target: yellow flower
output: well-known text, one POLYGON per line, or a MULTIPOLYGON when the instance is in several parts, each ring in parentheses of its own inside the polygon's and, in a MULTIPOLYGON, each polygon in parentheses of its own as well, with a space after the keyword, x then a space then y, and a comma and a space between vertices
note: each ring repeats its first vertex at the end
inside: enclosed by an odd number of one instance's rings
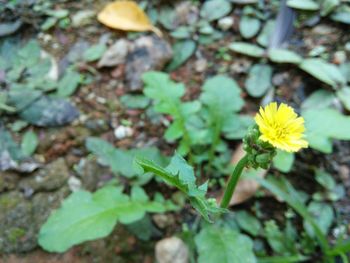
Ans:
POLYGON ((272 102, 263 108, 261 107, 259 111, 255 116, 255 120, 259 128, 261 134, 259 139, 263 141, 268 142, 275 147, 288 152, 296 152, 303 148, 308 148, 308 142, 303 138, 305 129, 304 124, 304 119, 296 114, 293 108, 283 103, 278 106, 276 102, 272 102))

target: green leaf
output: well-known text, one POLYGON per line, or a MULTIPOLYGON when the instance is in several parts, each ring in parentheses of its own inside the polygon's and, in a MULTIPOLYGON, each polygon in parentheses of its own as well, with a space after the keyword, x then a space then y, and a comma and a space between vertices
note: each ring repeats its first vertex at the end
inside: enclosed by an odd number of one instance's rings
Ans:
POLYGON ((313 109, 311 110, 327 108, 331 106, 334 102, 336 97, 334 96, 333 92, 327 90, 321 89, 314 92, 304 100, 301 106, 302 110, 313 109))
POLYGON ((255 217, 249 213, 245 211, 239 211, 235 213, 235 218, 238 224, 241 229, 247 232, 253 236, 257 236, 258 235, 261 228, 261 224, 259 220, 255 217))
POLYGON ((279 228, 274 220, 270 220, 266 222, 265 221, 265 226, 264 231, 265 229, 265 235, 270 246, 273 250, 275 252, 279 254, 284 254, 289 251, 288 250, 285 244, 285 237, 281 230, 279 228))
POLYGON ((299 66, 301 69, 318 79, 331 86, 335 88, 340 85, 344 85, 346 81, 339 69, 338 67, 323 60, 318 58, 313 58, 309 59, 305 59, 299 66))
POLYGON ((343 103, 344 107, 348 110, 350 110, 350 87, 344 87, 336 92, 336 94, 340 101, 343 103))
POLYGON ((271 38, 273 33, 274 33, 275 25, 275 20, 268 20, 265 24, 261 32, 258 36, 257 39, 257 43, 262 46, 264 47, 268 47, 271 38))
POLYGON ((106 50, 107 49, 105 45, 103 44, 97 44, 90 47, 85 51, 83 55, 83 59, 88 62, 96 61, 97 60, 102 57, 102 56, 106 50))
POLYGON ((180 146, 179 144, 178 151, 183 155, 188 153, 192 142, 189 133, 189 123, 194 114, 200 110, 201 105, 197 102, 192 102, 182 103, 181 98, 185 92, 185 88, 183 84, 173 82, 166 73, 158 72, 148 72, 143 75, 143 80, 145 84, 144 93, 146 96, 154 100, 154 107, 155 111, 165 114, 169 114, 173 117, 173 122, 166 132, 166 139, 171 141, 181 137, 180 146))
POLYGON ((118 149, 106 141, 98 138, 93 137, 89 137, 86 141, 86 148, 96 155, 97 155, 101 163, 110 167, 113 172, 124 176, 130 178, 136 177, 138 175, 138 171, 134 170, 133 163, 134 157, 138 155, 150 158, 160 164, 164 164, 165 160, 161 155, 158 149, 152 147, 148 148, 125 150, 118 149))
POLYGON ((325 153, 332 153, 332 139, 345 140, 350 140, 350 117, 343 115, 336 110, 329 108, 324 109, 308 110, 302 112, 302 116, 303 116, 305 120, 306 132, 306 137, 311 147, 325 153))
MULTIPOLYGON (((317 223, 323 233, 323 234, 327 235, 334 218, 334 213, 333 208, 329 205, 325 203, 315 202, 311 202, 308 207, 309 212, 317 223)), ((310 224, 306 221, 304 221, 304 227, 308 234, 313 237, 315 236, 314 231, 314 230, 310 224)))
POLYGON ((326 16, 332 12, 340 3, 340 0, 324 0, 321 7, 321 16, 326 16))
POLYGON ((220 18, 223 17, 231 12, 232 7, 230 2, 229 1, 221 0, 208 0, 203 4, 200 12, 200 16, 204 19, 208 21, 212 21, 220 18))
POLYGON ((350 7, 347 5, 342 5, 334 11, 331 16, 331 19, 334 21, 339 22, 350 25, 350 7))
POLYGON ((57 95, 61 97, 68 97, 73 94, 76 90, 78 86, 81 81, 81 75, 77 72, 73 70, 67 70, 64 75, 63 78, 61 78, 58 84, 57 91, 57 95))
POLYGON ((218 207, 216 203, 206 199, 205 196, 207 189, 207 185, 205 184, 198 187, 195 183, 195 179, 193 170, 179 154, 175 154, 170 163, 168 167, 164 168, 160 166, 149 160, 142 158, 136 158, 135 161, 146 173, 149 172, 153 173, 161 178, 168 184, 177 188, 187 196, 190 201, 192 205, 203 217, 207 221, 211 222, 211 214, 223 212, 223 210, 218 207))
POLYGON ((258 32, 260 28, 261 24, 260 20, 256 18, 249 16, 243 16, 240 21, 239 28, 241 34, 244 38, 249 39, 255 36, 258 32))
POLYGON ((333 177, 328 173, 320 169, 317 169, 316 172, 315 178, 317 182, 321 185, 326 189, 330 191, 334 189, 336 187, 336 183, 333 177))
POLYGON ((288 6, 294 8, 303 10, 314 11, 319 9, 320 7, 318 3, 314 1, 310 0, 288 0, 287 3, 288 6))
POLYGON ((127 94, 120 97, 120 101, 123 105, 125 107, 131 109, 145 109, 150 103, 150 99, 142 95, 133 95, 127 94))
POLYGON ((200 99, 204 105, 208 106, 212 112, 215 112, 215 115, 222 117, 227 117, 227 114, 231 114, 240 111, 244 104, 243 100, 240 96, 240 89, 237 83, 232 79, 226 76, 222 75, 217 76, 213 77, 206 80, 202 87, 203 92, 200 97, 200 99))
POLYGON ((140 220, 151 207, 153 202, 149 201, 147 196, 141 188, 137 187, 133 187, 131 191, 131 198, 122 193, 122 189, 117 187, 107 186, 92 194, 85 191, 78 191, 73 193, 65 200, 60 208, 52 213, 46 223, 41 227, 38 240, 41 247, 50 252, 63 252, 75 245, 85 241, 92 240, 104 237, 110 234, 118 221, 125 224, 129 224, 140 220))
MULTIPOLYGON (((10 132, 9 132, 2 126, 0 126, 0 155, 4 154, 6 151, 14 161, 19 161, 25 157, 20 147, 19 146, 13 139, 10 132)), ((0 169, 2 165, 2 164, 0 161, 0 169)))
POLYGON ((339 66, 339 68, 344 77, 346 78, 347 82, 350 82, 350 62, 346 62, 348 63, 344 63, 339 66))
POLYGON ((252 117, 251 116, 239 115, 235 115, 237 116, 231 118, 227 118, 225 122, 224 123, 223 130, 224 134, 227 139, 242 139, 246 134, 247 129, 252 125, 255 123, 252 117))
POLYGON ((18 56, 17 56, 19 60, 18 63, 26 67, 29 67, 36 64, 40 60, 40 56, 41 50, 39 43, 35 40, 30 40, 27 44, 18 51, 18 56))
POLYGON ((159 21, 163 27, 164 26, 166 29, 171 30, 172 30, 176 28, 176 19, 177 19, 175 10, 174 9, 174 8, 167 6, 162 6, 159 13, 159 21))
POLYGON ((172 32, 170 34, 173 38, 180 39, 187 39, 191 37, 192 32, 192 28, 187 26, 180 26, 177 28, 172 32))
POLYGON ((279 150, 277 150, 277 154, 273 159, 273 166, 280 171, 286 173, 288 173, 291 169, 293 165, 295 159, 295 155, 292 153, 287 152, 279 150))
POLYGON ((247 79, 245 83, 246 89, 249 95, 253 97, 260 97, 264 95, 267 91, 268 89, 272 87, 271 79, 272 77, 272 69, 273 68, 268 65, 264 64, 257 64, 252 67, 251 68, 247 79))
POLYGON ((253 243, 248 237, 228 228, 220 228, 214 225, 210 225, 202 229, 200 233, 195 237, 195 241, 199 256, 198 259, 198 263, 211 263, 215 262, 226 263, 253 263, 257 261, 253 252, 253 243))
POLYGON ((270 49, 268 53, 269 58, 272 62, 279 63, 285 63, 298 64, 302 62, 302 57, 295 53, 295 52, 285 49, 270 49))
POLYGON ((229 48, 234 51, 238 53, 254 57, 262 57, 264 54, 265 50, 255 45, 243 42, 236 42, 231 44, 230 44, 229 48))
POLYGON ((166 71, 172 71, 178 68, 190 58, 196 49, 196 43, 192 40, 184 40, 182 41, 176 42, 173 47, 173 58, 171 62, 166 66, 166 71))
POLYGON ((271 178, 267 179, 256 177, 255 178, 262 186, 270 191, 275 195, 286 202, 289 206, 293 208, 299 215, 303 217, 304 221, 308 222, 312 228, 319 243, 323 250, 327 251, 329 248, 328 242, 326 237, 318 224, 314 219, 305 206, 301 197, 291 184, 287 180, 283 178, 279 179, 271 178))
POLYGON ((167 74, 160 72, 148 72, 143 74, 142 78, 145 84, 144 90, 144 94, 151 99, 155 100, 155 110, 162 113, 169 114, 179 118, 180 116, 179 110, 180 98, 184 95, 185 91, 185 86, 181 83, 176 83, 171 80, 167 74))
POLYGON ((24 135, 21 144, 21 149, 24 155, 27 156, 31 156, 35 151, 38 145, 39 141, 38 137, 37 136, 33 131, 27 131, 24 135))

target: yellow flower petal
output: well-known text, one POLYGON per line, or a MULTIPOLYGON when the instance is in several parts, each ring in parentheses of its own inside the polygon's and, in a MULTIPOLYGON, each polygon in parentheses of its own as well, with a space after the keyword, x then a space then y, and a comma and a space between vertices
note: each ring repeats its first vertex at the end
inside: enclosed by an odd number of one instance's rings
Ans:
POLYGON ((304 134, 305 129, 304 124, 304 120, 301 116, 300 118, 291 107, 283 103, 279 105, 275 102, 273 102, 263 108, 261 107, 258 114, 256 114, 255 119, 261 133, 260 139, 263 141, 268 142, 275 147, 288 152, 296 152, 303 148, 308 148, 308 142, 304 138, 304 134))

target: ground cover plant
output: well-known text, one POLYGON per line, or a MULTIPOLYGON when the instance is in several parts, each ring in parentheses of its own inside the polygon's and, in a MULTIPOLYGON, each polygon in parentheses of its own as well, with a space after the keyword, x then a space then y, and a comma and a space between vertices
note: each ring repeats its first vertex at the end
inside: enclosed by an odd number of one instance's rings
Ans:
POLYGON ((334 0, 293 0, 275 1, 241 0, 170 1, 45 1, 7 1, 0 5, 0 262, 192 262, 206 263, 219 262, 348 262, 350 251, 350 147, 350 69, 349 2, 334 0))

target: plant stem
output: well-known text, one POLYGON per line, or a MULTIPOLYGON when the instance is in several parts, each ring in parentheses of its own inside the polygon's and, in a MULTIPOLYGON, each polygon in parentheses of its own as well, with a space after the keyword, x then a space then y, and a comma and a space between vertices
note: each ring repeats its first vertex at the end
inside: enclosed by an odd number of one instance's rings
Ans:
POLYGON ((223 198, 220 205, 222 209, 223 208, 227 208, 232 197, 236 186, 239 179, 244 168, 247 163, 248 159, 248 157, 246 154, 237 164, 229 180, 226 188, 224 194, 223 198))

